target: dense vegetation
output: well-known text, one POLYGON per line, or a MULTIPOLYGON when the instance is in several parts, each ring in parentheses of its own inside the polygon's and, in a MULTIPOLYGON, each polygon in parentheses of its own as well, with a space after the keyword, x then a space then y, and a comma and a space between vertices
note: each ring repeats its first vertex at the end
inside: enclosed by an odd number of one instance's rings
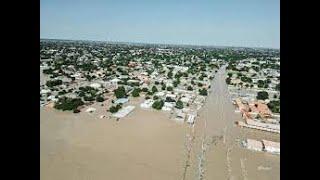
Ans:
POLYGON ((74 110, 78 108, 80 106, 84 105, 84 102, 79 98, 73 98, 75 99, 71 98, 64 97, 60 98, 59 98, 57 103, 55 103, 54 108, 65 111, 66 110, 74 110))

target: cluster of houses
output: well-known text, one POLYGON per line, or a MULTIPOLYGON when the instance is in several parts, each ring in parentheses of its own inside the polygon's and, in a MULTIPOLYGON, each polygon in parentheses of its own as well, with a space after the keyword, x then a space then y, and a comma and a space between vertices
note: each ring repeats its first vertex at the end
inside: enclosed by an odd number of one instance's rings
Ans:
POLYGON ((241 60, 236 63, 232 64, 228 70, 229 77, 230 79, 229 86, 233 87, 250 89, 252 90, 259 91, 263 90, 275 94, 280 91, 278 87, 277 87, 280 83, 280 59, 269 58, 273 60, 262 60, 255 58, 250 58, 241 60), (266 84, 260 85, 263 84, 258 82, 265 82, 266 84))
POLYGON ((254 129, 280 134, 280 116, 276 115, 273 114, 268 107, 264 101, 260 100, 249 102, 245 101, 240 98, 236 98, 233 103, 237 106, 236 112, 242 113, 241 114, 244 121, 238 121, 237 123, 240 127, 244 127, 254 129))
MULTIPOLYGON (((198 111, 203 105, 207 96, 199 92, 206 89, 206 94, 210 92, 210 85, 213 78, 214 74, 222 60, 213 59, 205 61, 202 58, 202 51, 192 50, 191 52, 199 54, 187 54, 190 50, 186 49, 172 48, 154 48, 139 46, 100 45, 94 44, 64 44, 64 42, 47 44, 43 42, 40 53, 40 65, 43 72, 39 75, 45 77, 46 81, 58 81, 62 82, 50 87, 45 83, 40 83, 40 106, 44 106, 58 102, 60 97, 77 98, 84 98, 79 96, 79 89, 85 87, 89 87, 95 90, 95 94, 100 95, 105 99, 113 100, 112 104, 125 104, 119 111, 113 114, 114 117, 121 118, 133 111, 134 107, 128 106, 130 98, 136 98, 130 95, 138 88, 145 99, 145 101, 141 103, 140 107, 144 109, 149 109, 157 101, 161 100, 165 101, 160 111, 170 112, 173 119, 179 122, 183 122, 194 123, 198 111), (114 91, 120 87, 125 87, 126 98, 116 98, 114 91), (182 107, 177 108, 177 101, 182 102, 182 107), (157 90, 153 92, 155 86, 157 90), (43 73, 46 71, 50 73, 43 73)), ((84 105, 93 103, 92 98, 87 98, 84 105)))

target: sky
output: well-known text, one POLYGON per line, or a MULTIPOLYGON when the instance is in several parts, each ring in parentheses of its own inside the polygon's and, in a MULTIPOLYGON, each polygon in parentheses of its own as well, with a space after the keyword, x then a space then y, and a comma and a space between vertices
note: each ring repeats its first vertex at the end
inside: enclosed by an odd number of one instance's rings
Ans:
POLYGON ((80 40, 90 40, 149 43, 178 44, 252 47, 280 48, 280 0, 115 0, 40 0, 40 38, 80 40))

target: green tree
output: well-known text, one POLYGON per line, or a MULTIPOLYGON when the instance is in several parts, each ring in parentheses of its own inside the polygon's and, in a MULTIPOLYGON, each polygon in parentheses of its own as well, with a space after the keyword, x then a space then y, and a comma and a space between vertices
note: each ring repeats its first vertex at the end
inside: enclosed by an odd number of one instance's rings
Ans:
POLYGON ((203 89, 199 89, 199 94, 203 96, 207 96, 208 94, 207 90, 204 88, 203 89))
POLYGON ((265 91, 261 91, 257 93, 257 97, 256 98, 260 100, 264 100, 269 98, 269 94, 265 91))
POLYGON ((270 109, 273 113, 280 113, 280 101, 279 100, 277 101, 271 101, 267 104, 270 109))
POLYGON ((173 87, 169 86, 168 88, 167 86, 167 91, 173 91, 173 87))
POLYGON ((63 84, 62 83, 62 80, 51 80, 50 82, 50 80, 46 82, 46 85, 49 87, 53 87, 59 85, 63 84))
POLYGON ((229 76, 227 79, 226 77, 226 82, 228 85, 231 84, 231 78, 229 76))
POLYGON ((135 88, 132 92, 132 96, 135 97, 139 97, 140 95, 139 96, 140 90, 139 88, 135 88))
POLYGON ((74 98, 63 97, 59 98, 57 103, 55 103, 54 108, 65 111, 66 110, 73 110, 84 104, 84 102, 79 98, 74 98))
POLYGON ((192 86, 188 86, 187 90, 192 91, 193 90, 192 86))
POLYGON ((99 102, 103 102, 105 100, 104 97, 103 97, 100 95, 99 95, 96 97, 96 101, 99 102))
POLYGON ((163 84, 161 89, 164 90, 166 89, 166 85, 164 84, 163 84))
POLYGON ((142 89, 143 92, 148 92, 148 88, 145 87, 143 88, 142 89))
POLYGON ((153 93, 158 92, 158 90, 156 86, 154 86, 153 85, 152 90, 153 93))
POLYGON ((122 98, 126 97, 126 92, 124 87, 122 86, 119 87, 115 90, 114 91, 116 97, 118 98, 122 98))
POLYGON ((182 109, 183 107, 183 102, 180 100, 179 99, 176 103, 176 108, 178 109, 182 109))
POLYGON ((120 111, 118 110, 121 109, 122 106, 119 104, 115 105, 117 106, 111 106, 109 109, 110 112, 113 113, 120 111))
POLYGON ((153 108, 159 110, 163 107, 164 103, 164 101, 162 100, 158 100, 156 101, 152 104, 152 106, 153 108))

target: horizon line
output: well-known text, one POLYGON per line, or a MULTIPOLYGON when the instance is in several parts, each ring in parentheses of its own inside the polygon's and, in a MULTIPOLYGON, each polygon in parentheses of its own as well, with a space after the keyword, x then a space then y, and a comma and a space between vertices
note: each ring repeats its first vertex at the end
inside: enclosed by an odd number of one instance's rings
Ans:
POLYGON ((110 43, 114 43, 125 44, 123 43, 132 44, 137 44, 156 45, 160 45, 183 46, 187 46, 206 47, 211 47, 230 48, 242 48, 261 49, 266 49, 279 50, 280 52, 280 48, 268 47, 258 47, 240 46, 222 45, 203 45, 185 44, 166 43, 159 43, 147 42, 149 43, 143 42, 137 42, 121 41, 117 41, 99 40, 81 39, 77 39, 59 38, 41 38, 40 36, 40 41, 43 40, 53 40, 72 41, 84 41, 101 42, 110 43))

